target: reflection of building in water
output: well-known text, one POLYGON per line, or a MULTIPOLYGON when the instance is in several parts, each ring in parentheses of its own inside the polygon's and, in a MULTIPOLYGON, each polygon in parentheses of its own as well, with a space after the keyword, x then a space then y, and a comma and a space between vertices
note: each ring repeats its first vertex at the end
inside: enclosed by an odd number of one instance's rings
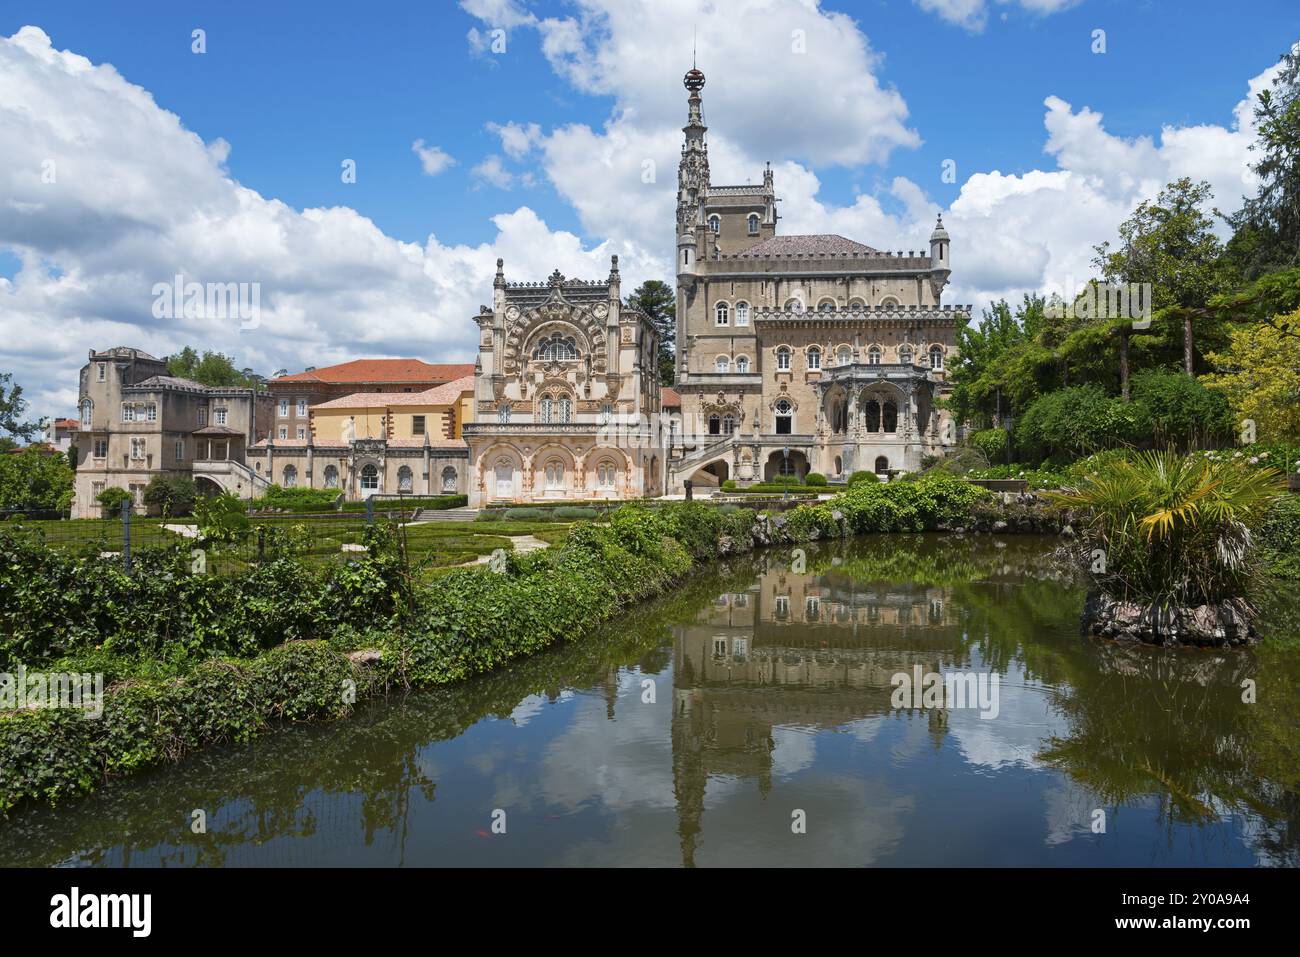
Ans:
MULTIPOLYGON (((674 782, 684 865, 693 865, 708 778, 714 774, 756 779, 764 795, 772 786, 774 726, 838 727, 867 717, 893 714, 891 678, 898 672, 910 672, 915 664, 935 673, 961 642, 961 627, 950 610, 946 589, 854 582, 846 578, 769 571, 746 591, 720 595, 693 623, 675 629, 674 660, 675 685, 672 730, 674 782)), ((936 746, 946 731, 946 711, 932 710, 925 714, 936 746)))

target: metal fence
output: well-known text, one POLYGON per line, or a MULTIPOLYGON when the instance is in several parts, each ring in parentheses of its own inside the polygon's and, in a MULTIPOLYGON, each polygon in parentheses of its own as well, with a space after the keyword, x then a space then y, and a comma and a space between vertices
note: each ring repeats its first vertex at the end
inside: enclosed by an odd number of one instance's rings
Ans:
POLYGON ((192 571, 214 574, 235 574, 280 557, 294 557, 316 563, 355 561, 367 552, 372 528, 409 522, 420 513, 420 500, 408 497, 378 496, 366 502, 364 508, 310 513, 250 511, 217 535, 205 535, 193 517, 146 516, 127 501, 115 515, 93 519, 70 519, 67 513, 32 510, 0 510, 0 530, 81 557, 96 557, 119 560, 126 571, 158 551, 178 552, 190 562, 192 571))

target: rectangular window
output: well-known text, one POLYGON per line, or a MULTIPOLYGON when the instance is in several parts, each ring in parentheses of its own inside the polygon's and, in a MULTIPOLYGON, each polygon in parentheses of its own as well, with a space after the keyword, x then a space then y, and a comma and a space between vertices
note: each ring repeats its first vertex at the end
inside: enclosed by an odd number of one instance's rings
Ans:
POLYGON ((287 439, 288 435, 287 427, 281 426, 278 430, 278 439, 287 439))
POLYGON ((144 493, 146 488, 145 484, 131 483, 129 489, 132 499, 132 508, 144 506, 144 493))
POLYGON ((426 417, 423 415, 414 415, 412 418, 412 436, 424 436, 426 429, 426 417))
POLYGON ((216 425, 225 426, 227 423, 227 409, 223 408, 214 409, 214 421, 216 425))
POLYGON ((122 413, 121 417, 123 422, 131 422, 135 421, 135 409, 134 405, 125 402, 122 406, 122 413))
POLYGON ((279 417, 287 417, 289 413, 289 399, 279 399, 278 412, 279 417))
POLYGON ((174 459, 178 462, 183 461, 185 457, 185 445, 184 440, 178 440, 175 441, 174 448, 174 459))
POLYGON ((305 440, 306 436, 306 428, 299 426, 296 431, 296 436, 298 440, 305 440))
POLYGON ((106 364, 101 362, 97 364, 97 381, 102 382, 106 381, 106 364))
POLYGON ((107 457, 108 447, 108 439, 94 439, 93 452, 94 458, 103 459, 107 457))
POLYGON ((307 402, 305 398, 298 398, 296 405, 296 413, 298 417, 305 417, 307 414, 307 402))
POLYGON ((197 418, 199 427, 204 427, 207 422, 207 408, 204 406, 200 406, 197 410, 197 418))
POLYGON ((106 487, 106 483, 102 481, 92 482, 91 488, 92 500, 97 498, 101 493, 103 493, 106 487))
POLYGON ((157 421, 158 412, 157 411, 157 404, 151 403, 145 406, 146 420, 152 422, 157 421))
POLYGON ((144 438, 131 438, 130 457, 133 460, 144 460, 146 453, 146 444, 144 438))

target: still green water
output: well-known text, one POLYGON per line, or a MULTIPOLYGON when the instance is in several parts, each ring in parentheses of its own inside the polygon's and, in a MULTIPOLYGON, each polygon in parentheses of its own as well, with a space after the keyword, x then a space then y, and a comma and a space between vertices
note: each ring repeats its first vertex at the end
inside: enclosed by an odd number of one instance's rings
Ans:
MULTIPOLYGON (((805 569, 790 549, 716 567, 591 637, 454 688, 371 702, 348 721, 325 726, 284 728, 246 747, 213 750, 109 786, 93 796, 53 809, 28 808, 0 825, 0 865, 457 865, 768 865, 1293 866, 1300 861, 1300 650, 1169 651, 1096 642, 1078 634, 1084 589, 1054 557, 1052 540, 890 536, 807 550, 805 569), (996 715, 949 700, 895 704, 894 678, 901 672, 997 676, 996 715), (206 816, 206 833, 193 833, 194 811, 206 816)), ((1265 632, 1294 641, 1299 630, 1294 599, 1272 603, 1261 622, 1265 632)))

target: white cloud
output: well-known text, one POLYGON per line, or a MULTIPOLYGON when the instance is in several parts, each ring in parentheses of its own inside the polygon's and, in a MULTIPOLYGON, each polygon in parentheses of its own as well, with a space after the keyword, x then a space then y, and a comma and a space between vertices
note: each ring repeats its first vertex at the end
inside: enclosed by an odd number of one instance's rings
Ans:
POLYGON ((435 176, 454 165, 456 161, 453 157, 438 146, 426 146, 424 139, 418 139, 412 144, 412 149, 420 159, 424 173, 430 176, 435 176))
POLYGON ((496 258, 503 255, 511 279, 533 279, 559 268, 569 275, 598 278, 608 274, 610 253, 619 253, 625 283, 662 274, 662 264, 616 239, 589 246, 571 233, 553 231, 526 205, 493 217, 496 236, 477 246, 447 244, 432 235, 421 245, 387 237, 371 220, 346 207, 295 209, 234 182, 224 166, 231 147, 222 139, 207 144, 109 65, 96 65, 75 53, 55 51, 43 31, 29 26, 0 42, 0 250, 11 250, 22 264, 12 281, 0 282, 0 369, 14 372, 37 414, 70 415, 77 401, 77 373, 89 349, 131 344, 161 356, 186 344, 226 351, 240 363, 265 371, 341 361, 361 356, 413 355, 446 361, 472 361, 477 346, 473 317, 490 293, 496 258), (153 284, 170 281, 178 273, 198 282, 260 282, 261 326, 241 333, 234 321, 153 318, 153 284), (42 170, 53 169, 55 182, 42 182, 42 170))
POLYGON ((1018 7, 1034 15, 1043 16, 1057 13, 1079 4, 1083 0, 914 0, 917 6, 926 11, 937 15, 943 19, 973 32, 980 32, 986 27, 992 3, 1002 7, 1018 7))
POLYGON ((473 168, 472 172, 475 178, 484 183, 503 190, 511 190, 517 181, 525 185, 531 185, 531 177, 518 177, 505 167, 503 160, 500 156, 493 154, 488 156, 473 168))
POLYGON ((538 123, 520 124, 513 121, 503 125, 494 123, 487 124, 488 130, 498 136, 507 155, 517 161, 522 160, 542 140, 542 129, 538 123))

